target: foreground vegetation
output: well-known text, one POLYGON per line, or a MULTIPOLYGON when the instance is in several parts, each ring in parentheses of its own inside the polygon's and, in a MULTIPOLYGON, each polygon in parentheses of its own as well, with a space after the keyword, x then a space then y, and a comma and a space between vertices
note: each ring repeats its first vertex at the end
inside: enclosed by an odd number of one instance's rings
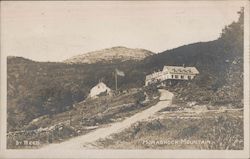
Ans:
POLYGON ((127 117, 134 115, 136 113, 148 108, 158 102, 159 92, 155 89, 134 89, 121 93, 111 96, 101 96, 96 99, 87 99, 81 102, 74 105, 74 108, 68 111, 53 115, 46 115, 35 119, 21 129, 17 131, 9 132, 7 138, 7 147, 12 149, 15 148, 38 148, 45 144, 64 141, 72 137, 85 134, 90 132, 98 128, 106 126, 111 123, 120 121, 127 117), (18 142, 29 141, 38 141, 40 145, 26 145, 23 143, 17 145, 17 140, 18 142))
POLYGON ((112 149, 198 149, 221 150, 242 150, 244 145, 243 142, 243 122, 242 118, 243 112, 241 111, 234 111, 230 112, 205 112, 200 114, 184 112, 169 112, 159 116, 162 118, 157 118, 153 120, 149 121, 141 122, 133 125, 132 127, 121 133, 113 135, 112 137, 108 139, 100 140, 93 145, 99 148, 112 149))

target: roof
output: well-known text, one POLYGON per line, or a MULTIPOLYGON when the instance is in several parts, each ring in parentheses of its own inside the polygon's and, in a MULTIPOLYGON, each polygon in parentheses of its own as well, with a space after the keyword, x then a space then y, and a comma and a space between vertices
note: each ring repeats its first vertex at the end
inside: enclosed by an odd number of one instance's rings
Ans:
POLYGON ((107 85, 102 82, 100 82, 90 90, 90 92, 89 97, 93 97, 99 95, 101 93, 107 91, 105 92, 109 92, 112 90, 108 87, 107 86, 107 85))
POLYGON ((162 71, 158 71, 160 72, 153 72, 152 74, 146 75, 146 80, 149 79, 161 76, 162 75, 162 71))
POLYGON ((199 72, 195 67, 191 67, 175 66, 164 66, 163 71, 168 71, 169 73, 176 74, 199 74, 199 72))
POLYGON ((100 81, 97 85, 92 88, 92 89, 95 88, 105 88, 110 89, 105 83, 101 82, 100 81))

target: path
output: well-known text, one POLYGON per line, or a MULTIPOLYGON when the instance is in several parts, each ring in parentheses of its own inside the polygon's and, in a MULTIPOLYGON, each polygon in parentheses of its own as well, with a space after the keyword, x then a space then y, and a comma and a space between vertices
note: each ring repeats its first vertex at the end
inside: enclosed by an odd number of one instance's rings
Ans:
POLYGON ((84 149, 84 145, 89 144, 87 143, 92 143, 98 140, 98 139, 102 139, 107 137, 111 135, 111 134, 118 133, 129 127, 133 124, 140 121, 147 119, 151 116, 153 115, 160 110, 170 105, 172 101, 173 94, 170 92, 166 90, 161 89, 160 92, 160 100, 156 105, 152 106, 151 107, 128 118, 120 122, 113 123, 108 126, 109 127, 100 128, 94 131, 84 135, 76 137, 64 142, 58 143, 50 144, 41 148, 42 149, 46 150, 65 149, 69 150, 70 149, 75 149, 73 150, 80 149, 84 149))

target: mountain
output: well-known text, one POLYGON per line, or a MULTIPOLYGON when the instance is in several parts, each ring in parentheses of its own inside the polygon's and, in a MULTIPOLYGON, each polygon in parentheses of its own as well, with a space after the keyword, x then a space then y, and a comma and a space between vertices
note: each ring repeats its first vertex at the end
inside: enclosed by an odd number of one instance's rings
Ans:
POLYGON ((16 63, 24 63, 22 64, 27 63, 31 63, 35 62, 31 60, 26 58, 15 56, 8 56, 7 59, 7 61, 12 62, 9 64, 16 63))
MULTIPOLYGON (((137 60, 128 60, 124 61, 118 58, 114 61, 115 50, 132 50, 126 48, 116 47, 92 54, 110 54, 112 51, 112 56, 106 57, 110 60, 103 63, 103 59, 95 56, 93 63, 71 63, 73 64, 50 62, 37 62, 19 57, 11 57, 7 59, 7 73, 8 77, 7 82, 7 90, 8 132, 20 128, 35 118, 44 115, 58 113, 72 109, 74 103, 80 102, 86 98, 91 88, 97 84, 100 79, 110 88, 114 90, 115 86, 113 73, 116 68, 125 72, 125 77, 118 77, 118 88, 122 90, 131 88, 144 86, 145 76, 155 71, 162 69, 164 65, 179 65, 194 66, 198 69, 200 73, 194 81, 183 85, 177 85, 173 88, 170 88, 173 92, 181 94, 183 99, 188 97, 190 100, 204 102, 211 104, 229 104, 235 102, 242 107, 243 91, 243 12, 241 12, 239 20, 225 27, 222 31, 221 35, 218 39, 207 42, 200 42, 183 46, 157 54, 153 54, 148 51, 141 51, 150 54, 143 59, 137 60), (114 50, 109 52, 108 50, 114 50)), ((129 56, 133 56, 134 53, 127 53, 126 60, 129 56)), ((81 56, 86 57, 86 55, 81 56)))
POLYGON ((142 60, 146 57, 153 55, 154 53, 150 51, 143 49, 134 49, 118 46, 119 47, 114 47, 97 51, 90 52, 75 56, 64 61, 66 63, 71 63, 69 64, 76 63, 85 63, 90 64, 99 62, 106 63, 117 61, 122 61, 135 60, 137 61, 142 60))

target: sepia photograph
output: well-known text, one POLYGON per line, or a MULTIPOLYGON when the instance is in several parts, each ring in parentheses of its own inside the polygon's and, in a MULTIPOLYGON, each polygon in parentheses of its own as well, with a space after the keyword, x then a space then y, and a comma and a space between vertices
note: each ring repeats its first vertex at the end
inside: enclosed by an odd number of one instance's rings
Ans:
POLYGON ((0 111, 1 121, 1 149, 0 158, 146 158, 249 158, 249 1, 225 1, 220 1, 1 1, 1 35, 1 107, 0 111))

